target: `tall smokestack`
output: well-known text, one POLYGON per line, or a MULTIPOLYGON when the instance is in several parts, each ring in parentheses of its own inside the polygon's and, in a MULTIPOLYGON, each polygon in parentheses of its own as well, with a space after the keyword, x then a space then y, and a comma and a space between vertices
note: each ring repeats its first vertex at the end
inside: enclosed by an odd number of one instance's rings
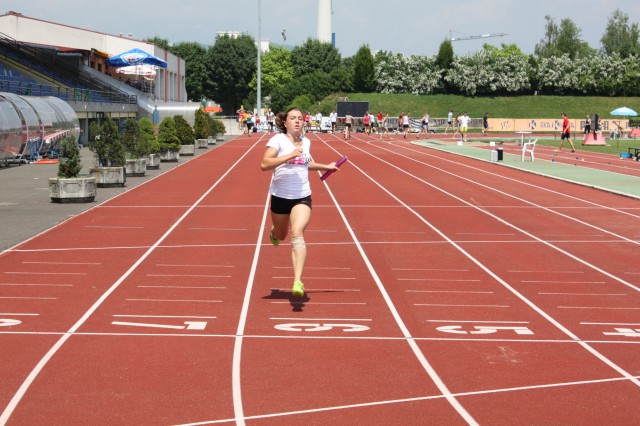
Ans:
POLYGON ((331 0, 318 0, 318 18, 317 35, 317 39, 322 42, 326 42, 331 43, 332 41, 331 15, 332 11, 331 0))

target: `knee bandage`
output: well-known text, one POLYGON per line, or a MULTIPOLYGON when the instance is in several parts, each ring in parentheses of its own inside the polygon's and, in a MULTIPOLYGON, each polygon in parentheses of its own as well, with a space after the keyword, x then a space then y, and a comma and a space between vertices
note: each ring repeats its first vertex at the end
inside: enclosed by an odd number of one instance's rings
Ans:
POLYGON ((305 241, 303 237, 292 237, 291 240, 292 249, 294 250, 298 250, 305 249, 306 245, 305 241))

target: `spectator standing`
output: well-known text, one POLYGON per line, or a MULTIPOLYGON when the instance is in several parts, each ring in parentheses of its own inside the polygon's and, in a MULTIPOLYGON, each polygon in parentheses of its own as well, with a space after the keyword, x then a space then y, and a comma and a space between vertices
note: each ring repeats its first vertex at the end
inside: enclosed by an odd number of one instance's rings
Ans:
POLYGON ((331 127, 331 132, 334 133, 335 133, 337 124, 337 113, 334 111, 332 111, 329 116, 330 117, 331 127))
POLYGON ((470 119, 466 111, 460 117, 460 130, 462 141, 467 141, 466 136, 467 138, 468 127, 470 119))
POLYGON ((321 130, 322 119, 323 117, 320 111, 317 111, 315 118, 316 124, 317 132, 320 133, 322 129, 321 130))
POLYGON ((446 135, 450 127, 454 132, 453 123, 453 111, 449 111, 448 115, 447 116, 447 126, 444 133, 446 135))
POLYGON ((591 119, 589 115, 586 116, 586 117, 584 129, 584 134, 587 135, 591 132, 591 119))
POLYGON ((488 125, 489 113, 487 112, 486 111, 483 117, 483 128, 482 133, 484 136, 488 132, 489 124, 488 125))

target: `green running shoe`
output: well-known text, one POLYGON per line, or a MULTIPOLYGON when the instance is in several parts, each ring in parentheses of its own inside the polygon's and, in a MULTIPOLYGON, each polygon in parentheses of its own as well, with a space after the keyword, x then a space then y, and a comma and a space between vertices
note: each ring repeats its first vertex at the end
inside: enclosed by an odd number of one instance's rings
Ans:
POLYGON ((301 297, 304 296, 304 286, 302 282, 300 281, 295 281, 293 285, 292 292, 293 296, 297 297, 301 297))
POLYGON ((274 237, 273 236, 271 232, 270 233, 269 237, 270 239, 270 243, 271 241, 272 245, 277 246, 280 244, 280 240, 274 237))

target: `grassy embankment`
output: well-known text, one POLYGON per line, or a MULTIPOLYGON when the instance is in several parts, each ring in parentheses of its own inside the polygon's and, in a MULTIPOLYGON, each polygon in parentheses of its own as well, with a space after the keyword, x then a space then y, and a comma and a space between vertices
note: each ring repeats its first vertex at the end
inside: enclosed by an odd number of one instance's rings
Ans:
MULTIPOLYGON (((418 96, 406 94, 369 94, 358 93, 346 95, 350 101, 369 101, 372 112, 382 111, 396 117, 401 112, 410 112, 413 117, 418 118, 428 111, 433 118, 445 118, 450 109, 455 113, 467 111, 472 118, 481 118, 486 111, 494 118, 516 118, 559 119, 562 112, 566 113, 569 118, 582 118, 589 114, 598 113, 602 119, 621 118, 609 115, 612 110, 625 106, 640 112, 640 97, 588 97, 566 96, 525 96, 503 97, 468 97, 453 95, 436 95, 418 96)), ((626 152, 629 146, 640 146, 640 140, 621 139, 617 141, 609 141, 609 146, 581 146, 582 135, 576 135, 574 142, 577 149, 587 149, 591 151, 615 153, 626 152)), ((321 102, 319 106, 323 110, 327 107, 333 109, 339 97, 334 94, 321 102)), ((557 145, 558 139, 544 140, 540 139, 539 144, 557 145)))

